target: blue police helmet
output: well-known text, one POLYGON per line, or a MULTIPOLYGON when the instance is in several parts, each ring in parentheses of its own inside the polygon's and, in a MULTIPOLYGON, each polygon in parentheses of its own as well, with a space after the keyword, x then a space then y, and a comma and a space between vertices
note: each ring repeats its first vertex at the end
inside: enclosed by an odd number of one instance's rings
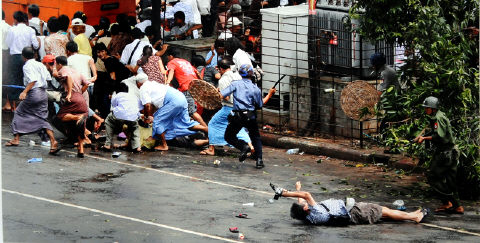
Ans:
POLYGON ((254 72, 252 65, 248 64, 245 64, 241 65, 239 69, 239 73, 242 77, 246 77, 250 75, 253 75, 253 70, 254 72))
POLYGON ((386 58, 384 54, 382 53, 375 53, 371 55, 370 60, 371 65, 374 66, 379 67, 384 65, 385 63, 386 65, 386 58))

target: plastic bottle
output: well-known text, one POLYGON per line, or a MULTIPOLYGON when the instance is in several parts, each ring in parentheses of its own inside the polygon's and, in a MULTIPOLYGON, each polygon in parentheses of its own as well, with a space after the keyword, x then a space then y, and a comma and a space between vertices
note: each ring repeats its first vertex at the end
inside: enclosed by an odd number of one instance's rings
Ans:
POLYGON ((397 210, 405 211, 406 209, 406 207, 404 205, 404 201, 402 200, 396 200, 395 202, 394 200, 393 206, 397 208, 397 210))
POLYGON ((296 149, 291 149, 287 150, 287 152, 285 153, 290 154, 298 154, 299 152, 299 148, 294 148, 296 149))

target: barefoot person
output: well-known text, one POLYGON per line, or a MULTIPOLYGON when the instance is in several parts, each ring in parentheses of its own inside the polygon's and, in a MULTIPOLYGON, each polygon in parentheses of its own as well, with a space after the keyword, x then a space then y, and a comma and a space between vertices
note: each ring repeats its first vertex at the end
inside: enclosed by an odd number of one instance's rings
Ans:
POLYGON ((428 213, 428 209, 422 209, 412 212, 405 212, 391 209, 376 204, 351 201, 346 206, 344 200, 329 199, 317 203, 309 192, 301 191, 301 184, 299 180, 296 184, 296 191, 292 192, 279 188, 272 184, 270 184, 275 193, 275 199, 282 197, 291 197, 298 198, 298 202, 292 204, 290 212, 292 218, 316 225, 333 225, 362 224, 373 224, 378 222, 381 218, 399 221, 408 220, 420 223, 428 213))
POLYGON ((188 104, 184 95, 179 91, 169 86, 152 81, 147 81, 148 77, 146 74, 142 73, 136 76, 137 85, 140 90, 140 98, 144 107, 144 121, 147 123, 153 123, 153 128, 152 137, 155 139, 160 140, 160 145, 154 148, 157 150, 164 151, 168 150, 167 140, 171 140, 176 137, 181 136, 189 136, 199 131, 208 132, 207 127, 199 124, 198 122, 191 120, 188 114, 188 104), (154 107, 158 110, 153 114, 152 110, 154 107))
POLYGON ((74 88, 75 84, 74 77, 72 76, 73 72, 63 72, 62 69, 67 68, 68 62, 66 56, 56 57, 56 69, 60 73, 59 80, 62 85, 63 85, 65 94, 66 94, 61 103, 60 108, 57 114, 57 118, 63 123, 68 137, 75 139, 78 139, 78 152, 77 157, 82 158, 84 157, 84 153, 85 127, 85 122, 88 116, 88 108, 85 99, 82 95, 82 89, 74 88))
POLYGON ((11 126, 14 137, 6 146, 18 146, 20 135, 32 133, 45 129, 51 144, 50 154, 55 154, 59 151, 58 144, 54 137, 53 130, 47 120, 48 116, 48 99, 46 91, 47 85, 47 80, 51 80, 51 75, 43 64, 34 60, 34 50, 30 47, 25 47, 22 51, 22 56, 26 62, 23 68, 25 90, 21 93, 19 97, 22 101, 15 111, 11 126))
POLYGON ((430 165, 427 171, 427 178, 430 185, 434 190, 438 197, 442 202, 444 204, 435 210, 437 212, 444 212, 458 214, 464 214, 464 209, 460 204, 456 181, 459 152, 456 145, 450 121, 445 114, 439 110, 439 102, 437 97, 429 97, 424 100, 423 106, 426 114, 434 118, 431 127, 431 133, 427 137, 426 135, 417 137, 415 141, 419 143, 426 141, 431 141, 435 148, 430 165))

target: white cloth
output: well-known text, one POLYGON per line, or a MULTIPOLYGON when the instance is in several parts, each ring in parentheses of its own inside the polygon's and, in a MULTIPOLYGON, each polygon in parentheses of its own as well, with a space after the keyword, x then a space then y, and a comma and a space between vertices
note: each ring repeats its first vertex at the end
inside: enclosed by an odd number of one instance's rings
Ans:
POLYGON ((140 110, 144 109, 139 98, 132 94, 124 92, 121 92, 116 94, 112 97, 111 102, 113 108, 112 111, 115 117, 118 119, 129 121, 136 121, 140 116, 140 110))
MULTIPOLYGON (((126 65, 136 66, 137 62, 141 57, 143 52, 143 48, 146 46, 152 46, 148 41, 136 39, 131 43, 126 46, 123 51, 121 57, 120 62, 126 65), (127 63, 135 47, 140 40, 140 43, 137 48, 133 54, 131 61, 127 63)), ((153 51, 153 53, 154 53, 158 52, 152 47, 153 51)))
POLYGON ((280 6, 284 6, 288 5, 288 0, 280 0, 280 6))
POLYGON ((252 66, 253 67, 250 57, 246 52, 240 49, 237 49, 237 50, 233 56, 233 58, 232 58, 235 65, 234 71, 238 71, 243 64, 248 64, 252 66))
POLYGON ((34 17, 28 21, 30 27, 34 27, 38 32, 38 34, 39 32, 41 36, 42 34, 40 30, 40 24, 41 20, 37 17, 34 17))
MULTIPOLYGON (((218 83, 218 88, 219 90, 223 90, 229 86, 233 81, 242 80, 242 77, 236 72, 234 72, 230 70, 228 70, 222 75, 218 83)), ((233 94, 231 94, 229 100, 222 100, 222 105, 225 106, 233 107, 233 94)))
POLYGON ((233 37, 233 36, 232 32, 228 29, 224 30, 222 30, 218 37, 218 39, 223 40, 227 40, 229 38, 233 37))
POLYGON ((121 82, 122 83, 126 84, 128 87, 128 92, 129 94, 133 94, 135 96, 139 99, 140 99, 140 94, 139 89, 136 83, 136 76, 132 76, 132 77, 126 79, 121 82))
POLYGON ((196 26, 198 24, 202 24, 201 21, 201 15, 199 11, 198 5, 196 0, 181 0, 179 1, 187 4, 191 6, 193 15, 193 22, 196 26))
POLYGON ((12 27, 8 30, 6 38, 6 42, 9 47, 11 55, 21 54, 24 47, 32 46, 36 49, 40 48, 39 47, 39 43, 36 37, 34 30, 23 23, 20 23, 12 27))
POLYGON ((207 15, 211 14, 210 13, 211 4, 211 0, 196 0, 199 12, 202 16, 207 15))
POLYGON ((146 26, 147 27, 152 25, 151 20, 146 20, 144 21, 139 23, 135 25, 135 27, 140 29, 141 31, 145 33, 146 26))
MULTIPOLYGON (((91 34, 95 33, 95 28, 93 26, 86 24, 85 25, 85 34, 88 39, 90 39, 91 34)), ((70 37, 72 41, 76 36, 73 32, 73 30, 71 29, 69 29, 70 37)))
POLYGON ((153 104, 156 108, 160 108, 163 107, 165 97, 169 86, 155 82, 151 81, 147 81, 141 86, 140 91, 140 98, 143 106, 149 103, 153 104))
POLYGON ((40 60, 43 60, 43 58, 46 54, 45 47, 45 43, 44 41, 46 36, 38 36, 38 37, 40 40, 40 47, 38 51, 39 52, 40 60))
POLYGON ((24 84, 26 87, 29 83, 34 82, 36 82, 32 89, 37 88, 47 88, 47 80, 52 80, 51 76, 46 67, 41 63, 33 59, 31 59, 27 61, 23 67, 24 77, 24 84))
POLYGON ((91 77, 92 79, 92 74, 89 62, 91 59, 93 63, 93 61, 92 57, 88 55, 80 54, 77 53, 68 57, 68 66, 75 70, 84 76, 90 81, 91 77))
POLYGON ((7 24, 3 19, 0 24, 2 33, 2 50, 8 50, 9 47, 8 46, 6 42, 6 38, 8 31, 11 27, 9 24, 7 24))
MULTIPOLYGON (((193 7, 187 3, 181 2, 178 3, 174 5, 176 6, 170 7, 167 6, 167 7, 164 18, 167 19, 173 19, 176 12, 181 11, 185 14, 185 22, 188 23, 195 23, 195 19, 193 9, 193 7)), ((201 16, 200 18, 200 24, 201 22, 201 16)))

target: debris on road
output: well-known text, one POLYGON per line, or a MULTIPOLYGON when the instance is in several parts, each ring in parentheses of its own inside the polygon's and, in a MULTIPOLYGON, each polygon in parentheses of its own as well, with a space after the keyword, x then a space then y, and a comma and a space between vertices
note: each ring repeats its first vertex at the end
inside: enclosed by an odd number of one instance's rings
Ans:
POLYGON ((274 199, 268 199, 268 202, 272 204, 274 203, 274 199))
POLYGON ((219 166, 221 162, 220 160, 216 160, 212 163, 216 166, 219 166))
POLYGON ((248 219, 248 214, 243 214, 241 213, 235 216, 235 217, 239 218, 243 218, 248 219))
POLYGON ((243 206, 245 206, 254 207, 254 203, 252 202, 250 203, 244 203, 243 206))
POLYGON ((118 158, 121 154, 121 152, 113 152, 112 155, 113 158, 118 158))
POLYGON ((36 141, 30 140, 29 143, 30 146, 35 146, 36 143, 34 142, 36 141))
POLYGON ((239 227, 230 227, 229 230, 230 232, 235 233, 239 233, 238 228, 239 227))
POLYGON ((298 149, 300 148, 296 148, 292 149, 287 150, 287 152, 286 153, 290 155, 294 154, 298 154, 300 150, 298 149))
POLYGON ((243 233, 239 233, 239 237, 237 237, 241 240, 243 240, 245 237, 243 233))
POLYGON ((406 209, 406 207, 404 205, 404 201, 402 200, 397 200, 393 202, 393 206, 397 208, 397 210, 405 211, 406 209))
POLYGON ((43 161, 42 158, 33 158, 27 161, 29 163, 41 163, 43 161))

